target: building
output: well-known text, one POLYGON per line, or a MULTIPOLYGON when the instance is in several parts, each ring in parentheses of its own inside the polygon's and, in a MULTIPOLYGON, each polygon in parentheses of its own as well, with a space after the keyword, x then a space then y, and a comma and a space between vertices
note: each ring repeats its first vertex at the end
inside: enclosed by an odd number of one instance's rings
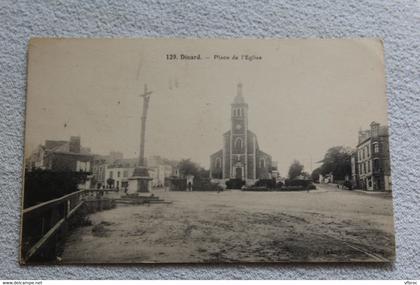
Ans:
POLYGON ((132 176, 135 168, 138 164, 138 159, 117 159, 109 164, 105 165, 105 175, 104 179, 105 183, 105 187, 110 188, 108 187, 120 189, 128 187, 128 178, 132 176))
POLYGON ((153 179, 151 183, 151 187, 162 187, 166 185, 166 179, 172 176, 178 176, 178 170, 177 166, 178 162, 166 159, 159 156, 152 156, 147 159, 147 163, 150 177, 153 179))
POLYGON ((93 183, 92 187, 95 188, 102 188, 105 184, 106 186, 105 178, 105 174, 107 163, 107 156, 101 155, 94 155, 92 165, 92 169, 93 183))
POLYGON ((352 158, 352 175, 353 181, 356 186, 365 190, 374 191, 391 191, 391 185, 389 143, 388 126, 382 126, 378 123, 372 122, 369 130, 359 131, 359 136, 355 154, 352 158))
POLYGON ((252 185, 259 179, 267 179, 271 178, 272 164, 271 156, 260 149, 256 135, 252 131, 248 129, 248 105, 245 101, 242 95, 242 85, 238 84, 236 97, 231 105, 231 129, 223 134, 223 148, 214 153, 210 157, 210 177, 212 181, 224 184, 226 180, 236 178, 244 180, 247 185, 252 185))
POLYGON ((119 160, 123 160, 123 154, 120 152, 111 151, 108 155, 94 155, 93 159, 92 168, 92 174, 94 179, 92 181, 92 187, 97 188, 99 188, 106 187, 107 183, 106 182, 106 173, 108 165, 112 165, 115 161, 119 160))
POLYGON ((149 169, 149 174, 152 178, 152 187, 161 187, 165 186, 165 180, 170 177, 171 177, 173 172, 172 167, 173 166, 167 165, 160 165, 156 166, 147 168, 149 169))
MULTIPOLYGON (((103 187, 107 188, 111 187, 121 189, 128 187, 128 178, 133 177, 134 170, 138 164, 138 158, 134 158, 124 159, 121 153, 112 152, 108 155, 104 156, 96 155, 94 161, 93 171, 96 181, 96 187, 99 188, 103 187)), ((149 175, 152 179, 149 186, 156 187, 163 187, 165 184, 165 179, 169 177, 173 176, 177 173, 177 169, 174 165, 177 163, 157 156, 152 156, 147 161, 149 175)))
POLYGON ((272 161, 271 164, 271 178, 275 179, 277 183, 278 182, 281 181, 280 171, 279 173, 278 168, 278 166, 277 161, 272 161))
POLYGON ((333 173, 331 173, 333 172, 329 173, 325 175, 319 174, 319 182, 322 183, 333 183, 335 182, 333 173))
POLYGON ((26 162, 26 167, 28 170, 35 169, 41 169, 57 171, 77 171, 92 172, 92 167, 93 156, 90 152, 90 149, 82 147, 80 137, 72 136, 69 141, 59 140, 46 140, 44 145, 41 145, 36 148, 29 157, 26 162))
POLYGON ((357 163, 358 159, 358 152, 357 150, 353 152, 351 156, 351 178, 352 186, 355 188, 359 188, 359 164, 357 163))
POLYGON ((111 151, 108 156, 106 156, 108 162, 113 162, 117 160, 121 160, 125 157, 123 157, 123 153, 122 152, 112 151, 111 151))

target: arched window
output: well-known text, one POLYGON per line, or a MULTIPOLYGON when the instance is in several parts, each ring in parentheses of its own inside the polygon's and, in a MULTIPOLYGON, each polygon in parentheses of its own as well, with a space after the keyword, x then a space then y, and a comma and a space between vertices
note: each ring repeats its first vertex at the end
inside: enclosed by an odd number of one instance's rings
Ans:
POLYGON ((243 142, 241 138, 239 137, 235 139, 235 143, 234 144, 235 148, 241 150, 243 147, 243 142))
POLYGON ((215 161, 215 164, 216 168, 221 168, 222 164, 221 162, 221 158, 219 157, 217 157, 215 161))
POLYGON ((234 108, 233 111, 233 116, 235 117, 239 117, 243 116, 243 109, 241 108, 234 108))
POLYGON ((264 168, 265 166, 265 160, 266 159, 262 158, 260 160, 260 168, 264 168))

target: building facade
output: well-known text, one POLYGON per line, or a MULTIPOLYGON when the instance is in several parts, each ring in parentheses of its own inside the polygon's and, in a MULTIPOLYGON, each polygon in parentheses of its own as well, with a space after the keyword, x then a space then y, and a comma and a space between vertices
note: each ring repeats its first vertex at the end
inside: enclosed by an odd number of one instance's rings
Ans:
POLYGON ((92 168, 93 182, 92 188, 102 188, 106 185, 105 178, 106 170, 108 162, 108 156, 100 155, 94 155, 93 159, 92 168))
POLYGON ((166 179, 172 176, 173 172, 172 166, 168 165, 159 165, 151 167, 148 168, 149 172, 149 174, 153 180, 152 181, 152 187, 164 187, 166 179))
POLYGON ((231 129, 223 134, 223 145, 221 149, 210 156, 210 177, 212 181, 224 184, 226 180, 237 178, 245 181, 247 185, 252 185, 259 179, 267 179, 271 178, 272 166, 272 159, 270 155, 262 151, 259 147, 257 137, 252 131, 248 129, 248 105, 245 101, 242 95, 242 85, 238 84, 237 94, 231 106, 231 129))
POLYGON ((155 155, 147 158, 147 163, 149 174, 152 179, 151 184, 152 187, 163 187, 167 184, 166 181, 169 177, 179 176, 177 165, 178 165, 178 161, 171 160, 155 155))
POLYGON ((91 172, 92 168, 93 156, 88 148, 83 148, 81 145, 80 137, 72 136, 69 141, 59 140, 46 140, 44 145, 41 145, 36 148, 29 157, 26 162, 26 167, 28 170, 35 169, 42 169, 56 171, 76 171, 91 172))
POLYGON ((380 123, 373 122, 370 125, 370 129, 359 132, 358 144, 356 148, 356 152, 352 159, 352 176, 355 186, 362 189, 372 191, 391 191, 392 187, 391 178, 388 126, 380 126, 380 123))
POLYGON ((106 179, 107 173, 107 169, 109 165, 113 165, 115 161, 123 161, 123 153, 119 152, 112 151, 107 155, 101 155, 95 154, 93 158, 92 169, 93 180, 92 187, 95 188, 102 188, 106 187, 107 184, 106 179))
MULTIPOLYGON (((128 185, 129 178, 132 177, 135 169, 138 165, 138 158, 131 158, 129 159, 119 159, 108 162, 95 164, 95 171, 97 182, 106 187, 107 188, 125 189, 128 185)), ((168 160, 158 157, 152 157, 148 159, 148 168, 149 175, 151 178, 149 187, 161 187, 165 186, 165 179, 175 175, 177 169, 167 162, 168 160)))
POLYGON ((109 164, 104 166, 106 168, 104 169, 105 175, 104 180, 105 184, 104 184, 106 188, 110 188, 123 189, 128 187, 128 178, 132 176, 135 169, 138 163, 138 159, 118 159, 113 161, 109 164))

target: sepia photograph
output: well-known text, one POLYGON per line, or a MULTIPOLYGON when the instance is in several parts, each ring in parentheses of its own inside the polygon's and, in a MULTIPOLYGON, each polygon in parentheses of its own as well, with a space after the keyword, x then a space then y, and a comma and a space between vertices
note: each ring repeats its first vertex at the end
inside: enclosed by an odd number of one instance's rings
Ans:
POLYGON ((32 38, 28 46, 27 91, 21 225, 20 264, 252 263, 303 262, 361 262, 390 263, 396 258, 385 72, 383 42, 378 39, 87 39, 32 38))

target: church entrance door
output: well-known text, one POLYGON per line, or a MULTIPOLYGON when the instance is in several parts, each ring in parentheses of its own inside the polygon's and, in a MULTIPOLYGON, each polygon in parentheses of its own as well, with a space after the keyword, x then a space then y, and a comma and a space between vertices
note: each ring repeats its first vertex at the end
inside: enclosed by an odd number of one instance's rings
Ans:
POLYGON ((242 179, 243 175, 242 174, 242 167, 236 167, 235 173, 235 177, 238 179, 242 179))

